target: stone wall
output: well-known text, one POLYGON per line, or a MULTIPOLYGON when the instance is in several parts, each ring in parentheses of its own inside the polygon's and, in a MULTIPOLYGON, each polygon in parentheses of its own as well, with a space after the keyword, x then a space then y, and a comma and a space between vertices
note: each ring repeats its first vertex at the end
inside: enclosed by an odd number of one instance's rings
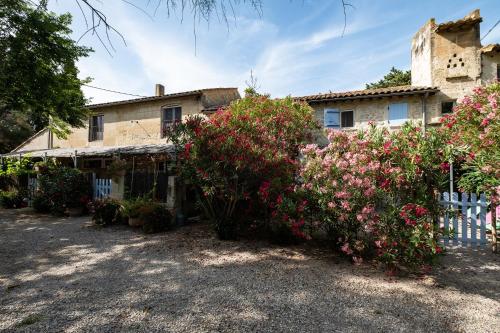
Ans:
POLYGON ((481 84, 481 46, 479 38, 479 23, 471 27, 455 32, 434 33, 433 38, 432 61, 432 84, 440 89, 443 95, 450 99, 457 99, 471 93, 473 88, 481 84))
POLYGON ((432 86, 432 77, 431 44, 431 38, 432 34, 431 31, 434 25, 434 20, 431 19, 416 33, 412 40, 411 57, 411 68, 412 78, 411 84, 414 86, 432 86))
MULTIPOLYGON (((166 143, 166 139, 162 138, 161 132, 162 108, 172 106, 181 106, 183 120, 190 115, 199 114, 206 108, 228 103, 233 100, 240 98, 237 89, 205 89, 202 95, 191 95, 173 98, 117 105, 102 106, 91 110, 93 114, 104 116, 104 129, 103 140, 89 141, 89 130, 88 125, 82 128, 72 128, 68 138, 60 139, 54 136, 53 141, 53 148, 75 148, 109 146, 119 146, 166 143)), ((44 131, 24 144, 18 151, 27 151, 48 148, 48 132, 44 131)))
MULTIPOLYGON (((341 111, 353 111, 354 119, 354 129, 366 128, 371 120, 381 126, 391 126, 388 122, 388 108, 391 103, 408 103, 408 119, 417 122, 422 121, 422 101, 420 96, 397 96, 389 98, 364 99, 335 102, 328 102, 315 104, 311 105, 315 111, 316 118, 323 125, 324 113, 324 109, 338 109, 341 111)), ((439 119, 441 110, 439 100, 434 96, 429 96, 426 103, 427 107, 427 124, 433 123, 439 119)))
POLYGON ((484 85, 492 82, 498 79, 497 76, 497 67, 500 63, 500 52, 495 52, 497 53, 482 54, 482 68, 481 79, 484 85))

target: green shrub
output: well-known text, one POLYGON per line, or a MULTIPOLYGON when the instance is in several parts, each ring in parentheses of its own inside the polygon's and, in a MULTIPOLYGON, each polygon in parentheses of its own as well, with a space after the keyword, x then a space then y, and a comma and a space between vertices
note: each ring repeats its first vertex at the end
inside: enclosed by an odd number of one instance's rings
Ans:
POLYGON ((72 208, 85 207, 89 201, 91 192, 91 187, 89 182, 79 170, 71 168, 52 166, 48 166, 44 172, 39 174, 38 178, 39 190, 39 195, 43 197, 49 204, 51 213, 57 215, 63 215, 67 208, 72 208))
POLYGON ((26 205, 24 201, 23 200, 24 198, 21 192, 17 191, 0 191, 0 205, 4 208, 8 208, 8 209, 25 207, 26 205))
POLYGON ((51 211, 51 203, 48 199, 48 198, 43 195, 39 193, 36 193, 33 198, 32 203, 33 209, 38 212, 41 213, 50 213, 51 211))
POLYGON ((139 197, 131 199, 125 201, 123 205, 124 205, 124 214, 126 217, 133 218, 138 218, 140 214, 140 210, 143 206, 148 204, 151 203, 151 200, 145 197, 139 197))
POLYGON ((158 203, 150 202, 143 205, 139 208, 139 217, 144 223, 142 228, 143 232, 148 233, 155 233, 173 229, 173 221, 172 217, 170 213, 164 205, 158 203))
POLYGON ((106 198, 104 199, 95 201, 93 204, 94 209, 94 213, 92 218, 95 224, 105 226, 122 223, 124 220, 124 208, 120 201, 110 198, 106 198))

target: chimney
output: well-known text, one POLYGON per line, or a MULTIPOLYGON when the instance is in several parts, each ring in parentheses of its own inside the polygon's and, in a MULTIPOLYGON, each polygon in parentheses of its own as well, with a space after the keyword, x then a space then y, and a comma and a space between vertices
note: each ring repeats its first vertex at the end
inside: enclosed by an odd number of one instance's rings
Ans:
POLYGON ((161 84, 156 84, 155 87, 155 96, 163 96, 165 93, 165 87, 161 84))

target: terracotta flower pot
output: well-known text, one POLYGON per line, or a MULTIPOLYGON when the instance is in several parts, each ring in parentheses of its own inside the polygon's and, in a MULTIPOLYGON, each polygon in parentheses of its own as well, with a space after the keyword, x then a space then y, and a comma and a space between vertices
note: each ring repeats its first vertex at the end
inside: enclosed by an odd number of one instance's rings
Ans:
POLYGON ((140 227, 144 225, 144 221, 138 217, 129 217, 128 222, 129 226, 134 227, 140 227))

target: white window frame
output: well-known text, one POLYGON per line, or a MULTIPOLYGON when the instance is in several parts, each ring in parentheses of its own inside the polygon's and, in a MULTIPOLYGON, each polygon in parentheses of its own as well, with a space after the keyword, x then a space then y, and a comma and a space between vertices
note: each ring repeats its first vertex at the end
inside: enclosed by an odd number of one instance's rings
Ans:
POLYGON ((182 115, 183 111, 181 105, 165 105, 163 106, 162 106, 160 111, 161 113, 161 122, 160 126, 161 134, 162 139, 164 136, 164 131, 167 126, 171 126, 177 122, 182 122, 182 115), (168 121, 165 120, 165 110, 168 109, 175 109, 172 113, 172 119, 168 121), (176 108, 180 108, 180 120, 176 120, 175 117, 175 110, 176 108))
POLYGON ((332 108, 325 108, 324 111, 323 124, 324 128, 338 129, 347 128, 354 128, 355 126, 354 115, 354 111, 353 109, 343 110, 332 108), (342 124, 342 113, 344 113, 345 112, 352 112, 353 116, 353 122, 352 126, 348 127, 343 127, 342 124), (327 113, 334 113, 338 114, 338 126, 328 126, 326 125, 326 121, 327 113))
POLYGON ((103 141, 104 135, 104 114, 94 114, 90 116, 89 125, 89 142, 102 141, 103 141), (95 117, 101 117, 102 121, 102 126, 101 131, 95 131, 94 133, 94 129, 100 129, 96 126, 94 126, 93 121, 95 117))

